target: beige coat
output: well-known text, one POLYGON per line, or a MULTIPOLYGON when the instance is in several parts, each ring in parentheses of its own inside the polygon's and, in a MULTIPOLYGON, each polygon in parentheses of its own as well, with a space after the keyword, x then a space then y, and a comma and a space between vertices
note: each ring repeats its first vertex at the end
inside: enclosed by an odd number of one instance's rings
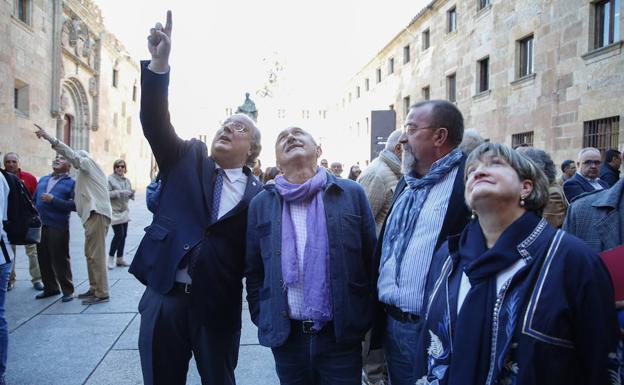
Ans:
POLYGON ((128 205, 129 199, 134 199, 131 183, 129 179, 123 176, 120 176, 115 173, 108 176, 108 185, 109 193, 112 209, 112 217, 111 224, 113 225, 125 223, 129 222, 129 207, 128 205))
POLYGON ((396 186, 402 176, 400 162, 396 156, 387 150, 383 150, 380 154, 361 174, 357 182, 363 187, 369 202, 376 224, 376 232, 378 237, 384 221, 389 211, 396 186))
POLYGON ((65 157, 77 170, 74 201, 75 200, 77 212, 83 224, 88 220, 92 210, 110 219, 112 216, 112 212, 109 195, 107 178, 104 172, 101 168, 89 155, 86 151, 75 151, 71 148, 59 140, 57 143, 52 146, 54 150, 65 157))

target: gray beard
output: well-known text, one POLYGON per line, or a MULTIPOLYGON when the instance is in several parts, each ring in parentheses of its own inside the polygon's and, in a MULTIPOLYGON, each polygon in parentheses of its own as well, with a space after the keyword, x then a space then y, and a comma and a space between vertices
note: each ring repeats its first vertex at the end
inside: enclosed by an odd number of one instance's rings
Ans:
POLYGON ((409 144, 403 144, 402 146, 403 150, 402 153, 401 170, 404 175, 412 172, 416 173, 417 163, 418 162, 413 155, 411 148, 409 144))

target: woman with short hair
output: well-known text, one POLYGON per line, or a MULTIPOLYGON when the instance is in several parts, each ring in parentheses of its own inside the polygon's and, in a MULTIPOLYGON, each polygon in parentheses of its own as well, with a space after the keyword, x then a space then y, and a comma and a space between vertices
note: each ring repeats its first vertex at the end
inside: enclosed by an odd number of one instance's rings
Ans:
POLYGON ((521 385, 606 384, 619 383, 622 353, 618 349, 618 332, 614 304, 614 295, 609 276, 600 259, 579 239, 549 225, 540 215, 548 200, 548 182, 543 172, 531 161, 505 145, 485 143, 475 149, 466 160, 465 200, 475 215, 460 235, 450 237, 438 252, 448 255, 442 266, 435 267, 441 274, 435 274, 424 320, 417 365, 418 384, 459 385, 514 384, 521 385))
POLYGON ((125 176, 127 169, 126 163, 123 159, 119 159, 114 162, 114 172, 108 178, 109 193, 112 209, 112 216, 111 223, 114 234, 110 247, 108 263, 108 268, 113 269, 117 266, 126 267, 130 265, 124 259, 124 250, 129 218, 129 207, 128 205, 129 199, 134 199, 134 191, 132 188, 130 180, 125 176), (115 253, 117 258, 115 259, 115 253))

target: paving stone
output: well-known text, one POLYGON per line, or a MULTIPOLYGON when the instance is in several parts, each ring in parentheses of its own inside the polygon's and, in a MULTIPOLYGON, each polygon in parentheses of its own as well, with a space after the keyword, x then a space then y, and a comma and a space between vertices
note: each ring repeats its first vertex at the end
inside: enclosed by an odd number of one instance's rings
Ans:
POLYGON ((139 332, 141 316, 137 313, 130 324, 123 333, 113 347, 113 349, 118 350, 138 350, 138 340, 139 332))
POLYGON ((10 335, 9 342, 9 356, 6 375, 8 383, 24 385, 33 384, 61 384, 65 385, 82 384, 107 353, 112 345, 132 318, 132 314, 80 314, 76 315, 38 315, 10 335))
POLYGON ((145 289, 145 287, 133 277, 132 279, 124 279, 116 280, 109 288, 110 298, 110 302, 94 305, 90 305, 85 311, 85 313, 104 313, 127 312, 137 313, 138 309, 138 303, 145 289))

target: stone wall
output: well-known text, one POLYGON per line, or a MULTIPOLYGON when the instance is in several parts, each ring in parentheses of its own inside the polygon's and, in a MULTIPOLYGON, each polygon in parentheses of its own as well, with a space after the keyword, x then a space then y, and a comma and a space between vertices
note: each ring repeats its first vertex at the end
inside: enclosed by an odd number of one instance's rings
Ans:
POLYGON ((149 181, 151 151, 143 136, 139 120, 140 76, 138 62, 131 58, 121 43, 105 29, 100 11, 91 0, 28 0, 28 16, 24 22, 20 20, 13 1, 0 2, 0 32, 9 37, 0 42, 0 80, 3 84, 0 91, 0 152, 14 151, 20 153, 22 167, 39 177, 50 172, 50 162, 54 154, 46 142, 35 139, 33 122, 39 124, 75 148, 88 150, 107 173, 112 172, 112 162, 118 158, 126 158, 129 167, 128 176, 137 187, 144 187, 149 181), (28 93, 23 108, 14 108, 14 88, 27 85, 28 93), (117 75, 115 86, 112 79, 114 69, 117 75))
MULTIPOLYGON (((623 150, 624 136, 621 119, 624 109, 624 56, 622 52, 622 29, 624 14, 620 9, 620 36, 615 37, 615 43, 603 49, 593 50, 593 3, 588 0, 494 0, 483 9, 477 10, 478 0, 434 0, 403 30, 350 80, 344 93, 346 101, 337 111, 350 126, 365 122, 371 110, 386 109, 392 104, 397 112, 397 128, 402 127, 405 114, 404 97, 409 96, 411 104, 422 100, 421 88, 429 86, 431 99, 447 99, 446 76, 456 73, 457 105, 465 116, 466 128, 477 129, 486 139, 511 145, 513 134, 532 131, 534 135, 533 144, 550 152, 556 162, 574 158, 583 144, 583 122, 620 115, 619 149, 623 150), (534 74, 518 79, 518 41, 532 34, 534 38, 534 74), (478 93, 478 61, 489 56, 489 91, 478 93), (448 11, 454 7, 457 13, 457 32, 447 32, 448 11), (428 28, 430 32, 430 47, 423 50, 422 35, 428 28), (409 44, 410 62, 403 64, 403 48, 409 44), (388 75, 387 66, 390 57, 394 59, 395 72, 388 75), (355 94, 358 85, 361 89, 361 97, 348 100, 348 93, 355 94), (382 69, 382 81, 377 83, 375 77, 376 68, 382 69), (366 92, 364 88, 366 78, 370 79, 370 91, 366 92)), ((368 153, 367 147, 360 155, 364 159, 368 153)))

